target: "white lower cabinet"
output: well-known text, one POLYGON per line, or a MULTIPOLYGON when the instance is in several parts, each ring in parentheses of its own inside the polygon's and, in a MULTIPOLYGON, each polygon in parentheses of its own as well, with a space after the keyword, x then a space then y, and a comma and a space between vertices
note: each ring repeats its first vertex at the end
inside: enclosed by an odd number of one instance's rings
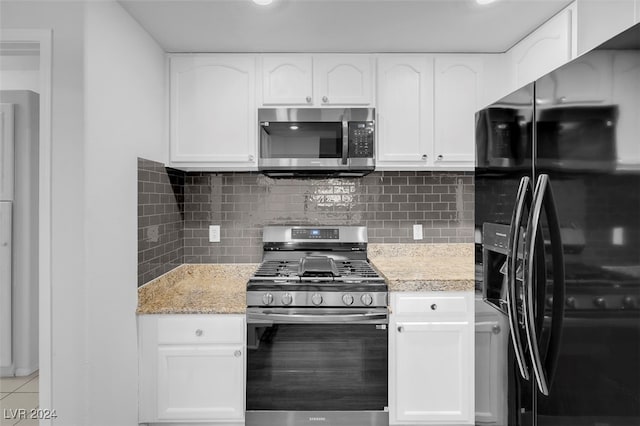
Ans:
POLYGON ((474 424, 474 341, 473 292, 432 292, 428 293, 392 293, 391 299, 389 382, 390 425, 467 425, 474 424))
POLYGON ((245 324, 243 315, 144 315, 138 317, 139 339, 139 422, 150 424, 160 423, 165 424, 198 423, 222 425, 241 425, 244 421, 245 345, 245 324))

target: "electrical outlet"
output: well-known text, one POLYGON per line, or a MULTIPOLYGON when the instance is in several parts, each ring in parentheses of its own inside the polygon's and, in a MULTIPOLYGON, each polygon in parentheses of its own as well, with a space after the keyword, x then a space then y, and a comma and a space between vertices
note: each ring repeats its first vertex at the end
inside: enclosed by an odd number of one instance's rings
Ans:
POLYGON ((422 224, 414 224, 413 227, 413 239, 416 240, 422 240, 423 238, 423 229, 422 224))
POLYGON ((220 242, 220 225, 210 225, 209 228, 209 241, 212 242, 220 242))
POLYGON ((624 245, 624 229, 621 227, 614 227, 612 233, 612 244, 615 245, 624 245))

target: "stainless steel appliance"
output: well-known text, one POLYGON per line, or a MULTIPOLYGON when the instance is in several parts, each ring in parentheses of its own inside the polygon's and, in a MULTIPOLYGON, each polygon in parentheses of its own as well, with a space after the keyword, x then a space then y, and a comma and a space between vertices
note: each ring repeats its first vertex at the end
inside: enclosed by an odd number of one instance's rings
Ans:
MULTIPOLYGON (((491 128, 482 124, 495 108, 513 110, 500 115, 516 123, 501 134, 500 147, 521 147, 500 149, 499 161, 479 161, 492 135, 477 137, 478 161, 475 174, 476 228, 481 236, 476 262, 483 269, 476 282, 485 302, 496 309, 497 315, 508 317, 509 340, 500 356, 507 363, 496 368, 495 382, 504 387, 504 407, 497 407, 494 425, 529 426, 623 426, 640 424, 640 216, 640 156, 620 157, 620 152, 638 153, 640 102, 640 24, 617 37, 572 62, 505 97, 477 115, 477 136, 491 128), (587 88, 581 64, 588 64, 609 91, 604 99, 586 102, 580 91, 587 88)), ((476 395, 494 391, 490 383, 476 390, 476 395)))
POLYGON ((257 168, 265 174, 274 177, 305 176, 362 176, 373 171, 375 167, 375 110, 371 108, 266 108, 257 110, 260 129, 260 151, 257 168))
POLYGON ((248 426, 350 425, 367 426, 388 426, 388 290, 385 281, 367 262, 367 232, 365 227, 346 227, 268 226, 263 231, 263 262, 247 284, 247 359, 246 422, 248 426))

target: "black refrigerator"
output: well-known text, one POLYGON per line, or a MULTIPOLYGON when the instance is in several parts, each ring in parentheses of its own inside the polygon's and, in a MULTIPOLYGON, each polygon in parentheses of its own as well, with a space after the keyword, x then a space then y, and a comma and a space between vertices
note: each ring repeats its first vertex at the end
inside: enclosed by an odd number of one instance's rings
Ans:
POLYGON ((476 387, 476 399, 496 400, 498 414, 478 419, 475 423, 517 426, 640 426, 640 23, 556 70, 476 113, 475 225, 476 229, 476 299, 489 308, 509 329, 494 340, 502 363, 495 369, 490 362, 476 361, 476 372, 485 378, 476 387))

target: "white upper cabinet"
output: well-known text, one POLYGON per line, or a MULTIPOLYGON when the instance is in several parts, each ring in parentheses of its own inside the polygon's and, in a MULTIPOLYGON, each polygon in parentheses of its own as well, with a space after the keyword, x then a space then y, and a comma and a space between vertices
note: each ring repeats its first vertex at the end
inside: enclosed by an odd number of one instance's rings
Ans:
POLYGON ((634 4, 635 12, 635 23, 639 23, 640 21, 640 0, 635 0, 635 6, 634 4))
POLYGON ((409 170, 421 170, 433 164, 433 57, 426 55, 383 55, 378 58, 377 81, 377 116, 377 169, 409 170))
POLYGON ((434 151, 434 165, 441 168, 464 167, 473 168, 475 157, 475 113, 481 106, 481 90, 483 67, 482 59, 476 55, 444 55, 435 57, 435 128, 434 151))
POLYGON ((619 106, 620 113, 616 128, 616 144, 618 163, 618 168, 638 170, 640 166, 640 146, 637 135, 640 134, 640 99, 638 95, 640 91, 640 59, 630 51, 615 51, 613 62, 614 83, 613 92, 613 104, 619 106), (636 90, 629 90, 630 86, 636 90))
POLYGON ((266 106, 274 105, 293 106, 311 106, 318 107, 336 105, 371 105, 373 101, 373 59, 371 55, 331 54, 333 55, 262 55, 262 77, 263 91, 262 104, 266 106))
POLYGON ((171 57, 171 80, 170 101, 171 119, 170 142, 170 162, 173 167, 186 170, 250 170, 256 168, 257 132, 256 104, 255 97, 256 90, 255 81, 256 65, 254 55, 179 55, 171 57))
POLYGON ((323 105, 370 105, 373 101, 373 59, 371 55, 322 55, 315 57, 319 102, 323 105))
POLYGON ((301 55, 266 55, 262 57, 262 71, 263 91, 262 104, 267 105, 311 105, 315 102, 313 88, 313 61, 311 56, 301 55))
POLYGON ((531 82, 569 61, 576 56, 577 46, 575 38, 576 20, 576 4, 573 3, 542 25, 532 33, 513 47, 509 52, 511 59, 514 76, 515 89, 531 82))

